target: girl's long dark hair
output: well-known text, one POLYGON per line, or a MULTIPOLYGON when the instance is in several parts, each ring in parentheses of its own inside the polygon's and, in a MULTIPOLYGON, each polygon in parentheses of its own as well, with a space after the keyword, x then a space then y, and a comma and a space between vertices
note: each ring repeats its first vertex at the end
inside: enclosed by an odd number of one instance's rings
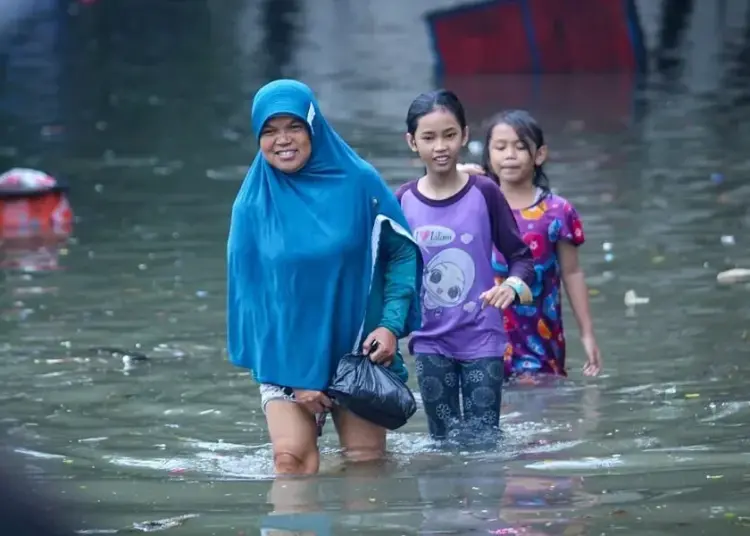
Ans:
MULTIPOLYGON (((494 128, 498 125, 505 124, 512 127, 530 155, 532 145, 538 149, 545 144, 544 134, 538 122, 526 110, 506 110, 493 117, 487 126, 482 158, 482 166, 490 177, 499 184, 499 179, 492 168, 490 158, 490 144, 494 128)), ((550 191, 549 180, 543 169, 543 165, 535 166, 533 180, 533 184, 546 192, 550 191)))

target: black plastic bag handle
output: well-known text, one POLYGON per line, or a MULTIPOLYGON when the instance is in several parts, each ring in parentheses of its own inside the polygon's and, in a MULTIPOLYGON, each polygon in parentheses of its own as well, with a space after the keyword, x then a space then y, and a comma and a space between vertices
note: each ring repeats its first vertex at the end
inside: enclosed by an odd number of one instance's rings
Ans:
POLYGON ((375 340, 371 345, 370 350, 368 355, 372 355, 377 349, 379 346, 379 341, 375 340))

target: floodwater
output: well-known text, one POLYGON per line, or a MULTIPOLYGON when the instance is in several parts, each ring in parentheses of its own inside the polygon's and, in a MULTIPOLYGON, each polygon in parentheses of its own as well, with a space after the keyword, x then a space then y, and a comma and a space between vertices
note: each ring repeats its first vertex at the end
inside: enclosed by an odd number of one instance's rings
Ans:
MULTIPOLYGON (((78 221, 74 238, 62 248, 2 253, 26 258, 26 270, 4 271, 0 308, 0 421, 3 438, 54 499, 70 505, 77 527, 89 535, 159 531, 180 536, 276 534, 528 534, 745 534, 750 521, 750 398, 745 381, 750 371, 748 287, 718 288, 715 274, 733 266, 748 266, 749 188, 744 180, 750 171, 748 111, 741 81, 725 78, 719 96, 695 95, 671 79, 654 78, 634 96, 629 81, 586 78, 514 79, 454 82, 476 122, 506 103, 531 106, 546 126, 553 158, 548 171, 554 187, 576 205, 584 219, 588 242, 580 251, 590 284, 598 337, 605 359, 605 375, 585 380, 580 373, 583 357, 572 315, 567 319, 571 376, 565 385, 509 388, 504 395, 503 440, 493 451, 441 451, 430 446, 422 413, 390 437, 391 462, 383 468, 353 468, 340 465, 331 429, 323 436, 324 468, 318 479, 274 482, 257 389, 244 372, 227 364, 224 347, 224 250, 230 204, 255 150, 249 129, 249 98, 262 81, 273 76, 300 76, 319 92, 323 109, 344 135, 395 184, 419 173, 402 139, 403 117, 411 98, 431 85, 429 49, 414 16, 427 2, 397 3, 407 14, 375 12, 349 2, 320 1, 321 10, 280 19, 263 4, 226 1, 208 13, 199 4, 170 5, 138 20, 103 0, 101 18, 79 12, 68 32, 76 46, 63 73, 59 49, 36 46, 27 70, 5 63, 4 110, 0 156, 2 166, 35 165, 69 177, 78 221), (150 360, 126 366, 117 352, 91 352, 97 346, 145 353, 150 360), (651 302, 626 309, 622 297, 631 288, 651 302), (34 270, 40 258, 60 267, 53 271, 34 270), (179 22, 168 37, 160 26, 171 19, 179 22), (267 39, 261 25, 274 28, 274 39, 267 39)), ((277 1, 278 10, 301 8, 293 1, 277 1)))

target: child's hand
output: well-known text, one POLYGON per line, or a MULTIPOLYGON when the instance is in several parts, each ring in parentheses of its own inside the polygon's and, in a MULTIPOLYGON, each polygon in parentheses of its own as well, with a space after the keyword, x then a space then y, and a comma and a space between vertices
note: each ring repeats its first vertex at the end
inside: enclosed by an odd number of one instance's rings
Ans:
POLYGON ((491 289, 482 293, 479 298, 483 301, 482 308, 486 307, 488 305, 501 309, 505 309, 512 304, 516 297, 516 293, 510 286, 503 284, 496 285, 491 289))
POLYGON ((465 173, 472 175, 485 175, 486 173, 484 169, 480 165, 472 163, 458 163, 457 166, 457 171, 465 173))
POLYGON ((588 336, 583 336, 581 340, 587 356, 587 360, 583 368, 583 372, 585 376, 596 376, 601 372, 602 366, 602 360, 600 352, 593 334, 588 336))

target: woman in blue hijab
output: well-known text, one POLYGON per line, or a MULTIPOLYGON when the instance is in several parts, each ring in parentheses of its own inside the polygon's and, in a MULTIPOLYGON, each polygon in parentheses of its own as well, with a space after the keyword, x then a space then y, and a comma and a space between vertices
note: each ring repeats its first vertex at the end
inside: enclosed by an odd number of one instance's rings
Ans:
POLYGON ((232 364, 250 369, 260 386, 261 400, 273 446, 275 470, 280 474, 312 474, 320 467, 317 440, 327 412, 331 411, 344 452, 353 460, 363 461, 381 458, 385 451, 385 430, 333 404, 325 394, 340 357, 353 351, 362 351, 374 361, 388 365, 406 381, 406 370, 396 342, 420 326, 419 296, 422 267, 422 256, 412 239, 400 206, 375 169, 352 150, 325 120, 310 89, 296 80, 275 80, 257 91, 252 108, 252 127, 261 147, 233 204, 228 246, 228 353, 232 364))

